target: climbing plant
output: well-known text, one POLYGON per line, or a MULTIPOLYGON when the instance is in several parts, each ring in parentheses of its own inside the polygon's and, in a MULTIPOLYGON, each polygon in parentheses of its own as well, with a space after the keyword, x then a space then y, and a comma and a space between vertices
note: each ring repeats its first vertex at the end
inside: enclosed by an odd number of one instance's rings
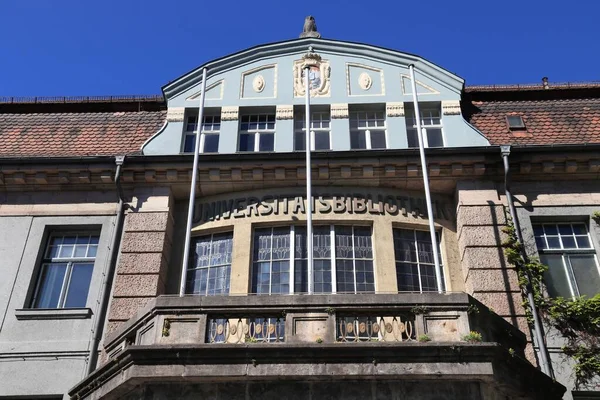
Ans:
POLYGON ((543 277, 548 267, 536 259, 523 256, 523 245, 518 241, 514 225, 510 222, 503 230, 507 237, 503 244, 504 252, 508 262, 516 267, 520 286, 523 293, 523 303, 529 323, 532 324, 531 306, 537 307, 539 313, 546 323, 558 331, 566 339, 562 351, 575 361, 575 387, 590 383, 594 379, 600 377, 600 293, 591 298, 581 297, 573 299, 567 299, 560 297, 554 298, 546 297, 543 277), (531 291, 535 305, 530 304, 526 296, 531 291))

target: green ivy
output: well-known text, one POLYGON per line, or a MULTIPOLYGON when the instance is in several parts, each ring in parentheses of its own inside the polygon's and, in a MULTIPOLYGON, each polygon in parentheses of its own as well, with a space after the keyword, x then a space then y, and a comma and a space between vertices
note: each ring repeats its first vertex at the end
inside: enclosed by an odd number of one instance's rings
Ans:
POLYGON ((527 299, 527 293, 532 292, 535 305, 540 315, 546 322, 557 330, 566 340, 566 344, 563 348, 564 354, 572 358, 575 362, 575 384, 577 388, 588 383, 600 376, 600 293, 590 299, 583 296, 575 299, 549 298, 544 296, 544 284, 543 277, 548 268, 538 260, 523 257, 522 245, 518 242, 514 226, 510 220, 508 224, 503 230, 508 238, 503 242, 504 252, 508 262, 516 267, 524 300, 523 304, 530 325, 532 321, 531 306, 527 299))

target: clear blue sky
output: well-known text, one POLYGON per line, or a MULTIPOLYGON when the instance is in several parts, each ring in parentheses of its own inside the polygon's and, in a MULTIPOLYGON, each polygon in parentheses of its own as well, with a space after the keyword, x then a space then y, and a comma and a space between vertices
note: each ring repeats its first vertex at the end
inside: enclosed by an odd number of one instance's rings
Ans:
POLYGON ((536 83, 547 75, 551 82, 600 80, 598 43, 600 6, 599 0, 544 1, 538 0, 466 0, 320 1, 160 0, 0 0, 0 96, 63 96, 86 95, 159 94, 161 86, 207 61, 254 45, 296 38, 301 31, 305 15, 313 14, 324 38, 362 42, 417 54, 465 78, 468 84, 536 83))

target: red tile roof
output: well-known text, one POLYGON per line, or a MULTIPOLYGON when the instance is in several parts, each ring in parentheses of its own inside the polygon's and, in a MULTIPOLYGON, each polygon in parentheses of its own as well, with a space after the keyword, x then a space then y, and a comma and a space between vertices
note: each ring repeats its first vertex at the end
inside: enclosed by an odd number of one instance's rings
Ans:
POLYGON ((0 157, 77 156, 124 155, 138 153, 143 143, 158 131, 165 122, 166 114, 165 110, 143 111, 76 112, 38 113, 3 113, 0 108, 0 157))

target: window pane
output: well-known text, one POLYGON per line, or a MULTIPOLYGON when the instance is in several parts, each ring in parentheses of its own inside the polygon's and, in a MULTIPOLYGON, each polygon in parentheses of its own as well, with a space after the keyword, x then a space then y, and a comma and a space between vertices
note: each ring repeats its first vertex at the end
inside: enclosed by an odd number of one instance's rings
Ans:
POLYGON ((587 249, 591 248, 591 245, 588 237, 587 235, 585 236, 576 236, 576 239, 578 247, 582 249, 587 249))
POLYGON ((261 133, 260 136, 259 151, 273 151, 274 149, 274 134, 270 133, 270 134, 261 133))
POLYGON ((336 262, 336 272, 337 288, 337 292, 345 292, 354 293, 355 289, 354 284, 354 270, 353 261, 351 260, 338 259, 336 262))
POLYGON ((561 246, 560 241, 558 236, 547 236, 547 241, 549 250, 550 249, 561 249, 561 246))
MULTIPOLYGON (((416 231, 408 229, 394 229, 394 249, 395 253, 398 291, 437 291, 437 281, 434 263, 433 250, 430 233, 426 231, 416 231)), ((438 252, 440 256, 440 267, 442 290, 445 290, 443 270, 441 263, 440 238, 437 234, 438 252)))
POLYGON ((314 293, 332 293, 331 270, 331 260, 320 260, 316 259, 318 260, 314 260, 314 293))
POLYGON ((350 134, 351 145, 351 149, 366 149, 366 132, 364 131, 351 131, 350 134))
POLYGON ((206 153, 218 153, 219 135, 213 134, 207 135, 209 134, 205 135, 204 148, 203 152, 206 153))
POLYGON ((550 267, 544 277, 544 279, 548 292, 551 297, 559 297, 571 298, 572 295, 567 278, 565 267, 561 255, 549 255, 545 254, 540 256, 540 261, 550 267))
POLYGON ((294 287, 294 293, 308 293, 308 277, 307 266, 308 260, 295 260, 294 287))
POLYGON ((546 235, 558 235, 558 231, 556 225, 544 225, 544 228, 546 235))
POLYGON ((429 128, 427 129, 428 147, 443 147, 443 144, 442 129, 429 128))
POLYGON ((569 255, 569 259, 580 295, 584 295, 590 298, 600 292, 600 276, 596 264, 594 255, 569 255))
POLYGON ((585 224, 573 224, 574 233, 577 235, 587 235, 587 228, 585 224))
POLYGON ((562 224, 558 225, 558 230, 561 236, 562 235, 573 235, 573 232, 570 224, 562 224))
POLYGON ((294 149, 297 151, 304 151, 306 147, 305 146, 305 133, 303 132, 295 132, 294 141, 294 149))
POLYGON ((255 135, 253 134, 240 134, 240 138, 239 149, 240 152, 250 152, 254 151, 254 147, 255 135))
POLYGON ((408 147, 411 148, 417 148, 419 147, 419 143, 417 133, 418 132, 414 129, 408 129, 407 132, 408 147))
POLYGON ((354 229, 354 254, 356 259, 371 259, 373 256, 372 252, 371 233, 371 229, 364 227, 358 227, 354 229))
POLYGON ((575 243, 575 238, 572 236, 564 236, 560 239, 562 239, 563 247, 565 249, 576 249, 577 247, 575 243))
POLYGON ((401 292, 419 292, 420 290, 419 280, 418 273, 418 268, 417 264, 403 263, 396 262, 396 269, 398 289, 401 292))
POLYGON ((330 148, 330 142, 329 138, 330 138, 329 132, 318 131, 316 132, 315 133, 315 142, 314 144, 315 150, 329 150, 330 148))
POLYGON ((85 307, 88 295, 93 269, 93 263, 77 263, 73 265, 68 290, 64 306, 66 308, 85 307))
POLYGON ((374 149, 385 149, 386 147, 385 131, 370 131, 371 135, 371 148, 374 149))
POLYGON ((194 152, 195 144, 195 135, 185 135, 184 150, 185 153, 192 153, 194 152))
POLYGON ((52 263, 42 265, 42 273, 38 290, 36 301, 33 307, 36 308, 57 308, 60 296, 65 274, 67 267, 67 263, 52 263))

